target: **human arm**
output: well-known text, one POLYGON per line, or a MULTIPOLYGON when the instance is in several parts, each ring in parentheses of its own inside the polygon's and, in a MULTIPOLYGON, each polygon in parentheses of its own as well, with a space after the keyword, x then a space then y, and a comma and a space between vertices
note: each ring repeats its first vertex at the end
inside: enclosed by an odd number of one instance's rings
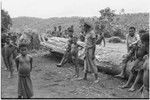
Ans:
POLYGON ((106 44, 104 35, 103 34, 102 39, 104 44, 104 48, 106 44))
POLYGON ((135 41, 128 46, 131 46, 135 44, 140 40, 140 36, 137 34, 135 34, 136 41, 135 41))
POLYGON ((17 70, 18 72, 19 64, 19 57, 16 57, 15 61, 17 70))
POLYGON ((30 57, 30 62, 31 70, 29 71, 32 71, 33 59, 34 58, 30 57))

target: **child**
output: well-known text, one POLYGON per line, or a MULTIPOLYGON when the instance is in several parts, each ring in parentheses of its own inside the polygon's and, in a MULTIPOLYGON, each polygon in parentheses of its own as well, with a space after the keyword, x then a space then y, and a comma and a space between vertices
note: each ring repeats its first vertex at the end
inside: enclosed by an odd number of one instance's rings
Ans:
POLYGON ((61 67, 66 63, 68 62, 69 58, 71 58, 71 46, 73 42, 73 29, 72 31, 69 27, 68 31, 69 35, 69 40, 68 41, 66 50, 64 55, 60 63, 61 64, 57 64, 57 67, 61 67))
POLYGON ((34 95, 33 94, 32 82, 30 78, 30 73, 32 70, 32 63, 33 61, 31 56, 27 54, 27 45, 25 44, 21 44, 19 47, 20 52, 21 54, 16 57, 16 63, 18 74, 18 98, 23 98, 21 97, 26 98, 30 98, 34 95))
POLYGON ((79 76, 79 72, 78 59, 78 49, 79 45, 77 43, 77 39, 78 41, 77 37, 73 37, 73 42, 71 48, 71 57, 75 66, 75 78, 78 78, 79 76))

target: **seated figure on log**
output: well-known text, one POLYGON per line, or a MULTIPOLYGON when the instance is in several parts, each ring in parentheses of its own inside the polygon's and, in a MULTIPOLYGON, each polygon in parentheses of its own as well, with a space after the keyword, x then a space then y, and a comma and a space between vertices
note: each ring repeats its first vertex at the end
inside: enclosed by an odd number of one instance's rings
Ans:
POLYGON ((127 46, 127 50, 128 52, 126 56, 123 60, 122 62, 123 66, 122 64, 122 70, 120 74, 115 76, 116 77, 124 78, 125 77, 125 73, 127 65, 128 62, 133 60, 135 52, 137 46, 136 46, 138 41, 140 40, 139 37, 139 35, 137 34, 135 34, 135 28, 134 27, 130 27, 129 30, 129 34, 127 34, 126 38, 127 46))

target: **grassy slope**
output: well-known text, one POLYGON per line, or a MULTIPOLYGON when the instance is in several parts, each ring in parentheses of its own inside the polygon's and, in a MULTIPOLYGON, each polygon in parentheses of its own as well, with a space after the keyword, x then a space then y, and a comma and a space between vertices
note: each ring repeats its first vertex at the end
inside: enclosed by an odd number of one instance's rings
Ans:
MULTIPOLYGON (((76 33, 80 31, 79 26, 79 19, 82 17, 69 17, 55 18, 57 17, 53 18, 43 19, 31 17, 16 17, 18 18, 13 18, 13 28, 21 29, 26 27, 26 26, 30 28, 37 29, 39 33, 42 32, 46 32, 46 28, 47 29, 53 30, 53 26, 55 26, 62 25, 63 29, 66 28, 71 25, 74 25, 76 33)), ((129 26, 133 25, 137 27, 137 28, 146 27, 148 28, 149 22, 149 14, 147 13, 140 13, 136 14, 131 14, 117 15, 116 18, 120 20, 116 20, 115 23, 117 22, 118 23, 124 26, 125 24, 125 26, 129 26)), ((87 18, 85 19, 91 20, 93 19, 87 18)))

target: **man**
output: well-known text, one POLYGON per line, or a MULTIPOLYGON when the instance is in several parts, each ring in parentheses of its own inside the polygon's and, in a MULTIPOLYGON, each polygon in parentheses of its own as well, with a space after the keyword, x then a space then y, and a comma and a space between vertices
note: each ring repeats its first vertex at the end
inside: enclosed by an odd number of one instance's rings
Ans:
POLYGON ((132 61, 134 57, 133 57, 135 53, 136 52, 134 52, 136 48, 136 44, 140 39, 139 35, 137 34, 135 34, 135 27, 130 27, 129 30, 129 34, 126 35, 127 49, 128 52, 126 53, 128 53, 124 59, 123 59, 122 63, 123 67, 122 65, 122 70, 120 74, 115 76, 116 77, 124 78, 125 77, 125 73, 128 61, 132 61))
POLYGON ((62 28, 63 27, 59 26, 58 27, 57 37, 61 37, 62 35, 62 28))
POLYGON ((134 44, 138 42, 137 41, 141 40, 140 39, 139 35, 135 33, 136 31, 135 27, 130 27, 129 30, 129 34, 126 35, 126 37, 127 49, 128 53, 130 51, 130 47, 134 44))
POLYGON ((52 31, 52 36, 56 36, 57 27, 54 27, 54 31, 52 31))
POLYGON ((96 41, 96 35, 94 31, 94 29, 93 31, 91 26, 92 25, 90 25, 86 23, 85 22, 83 29, 84 27, 85 35, 86 33, 85 42, 85 50, 84 55, 85 53, 84 62, 84 77, 80 79, 88 80, 87 79, 87 74, 89 73, 93 73, 95 77, 95 83, 99 82, 98 81, 98 71, 94 61, 95 59, 95 55, 96 41))

